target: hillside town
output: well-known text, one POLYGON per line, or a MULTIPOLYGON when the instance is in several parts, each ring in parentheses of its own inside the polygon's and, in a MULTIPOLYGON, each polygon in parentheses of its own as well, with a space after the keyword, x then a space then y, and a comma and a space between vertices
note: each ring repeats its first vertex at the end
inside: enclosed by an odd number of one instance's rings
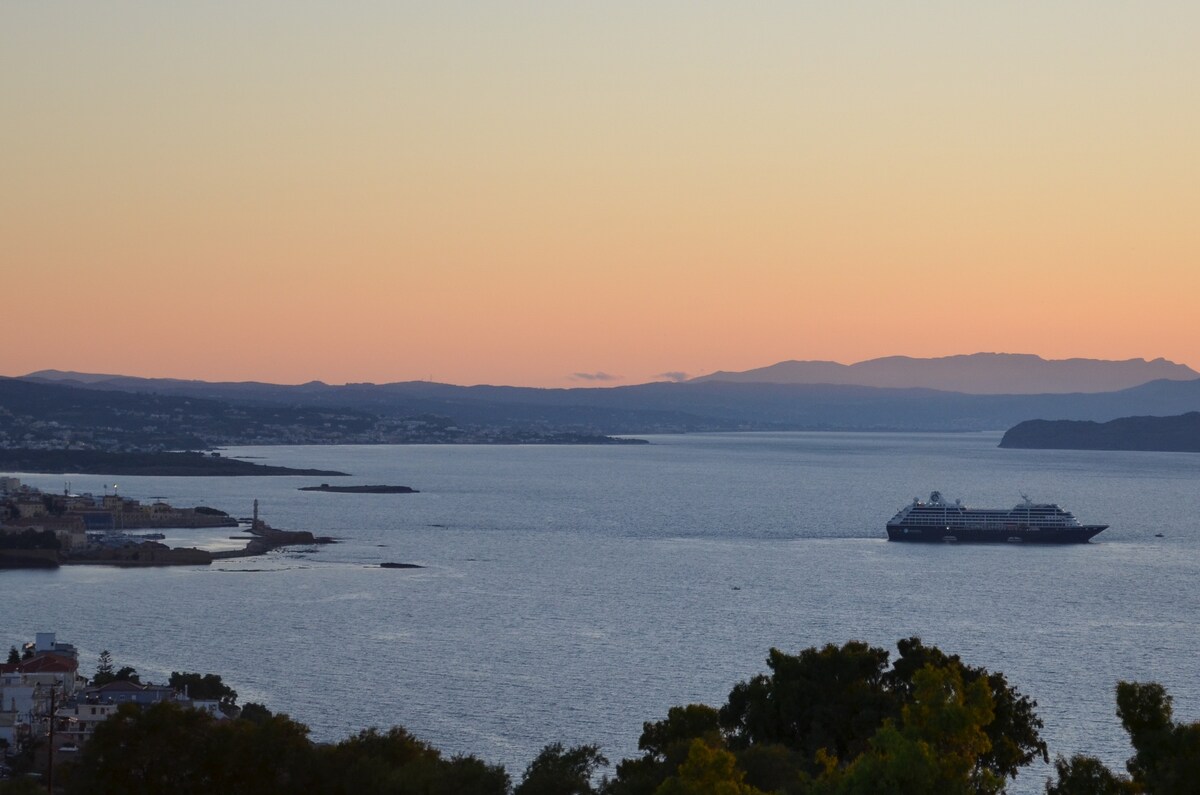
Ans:
MULTIPOLYGON (((62 384, 0 377, 0 452, 0 462, 31 452, 77 454, 96 450, 112 454, 160 453, 170 451, 214 451, 222 447, 249 445, 412 444, 611 444, 632 442, 603 435, 594 421, 564 421, 538 416, 525 419, 502 406, 477 418, 448 416, 451 411, 466 409, 461 401, 435 405, 436 412, 421 410, 425 402, 372 401, 360 407, 336 404, 340 400, 353 401, 354 393, 333 398, 335 405, 295 405, 295 397, 269 396, 253 402, 66 386, 62 384)), ((22 471, 72 471, 60 468, 22 471)))
POLYGON ((237 713, 235 693, 222 685, 212 688, 214 677, 203 678, 193 674, 174 674, 171 680, 182 687, 142 682, 134 668, 114 669, 109 652, 102 652, 97 670, 90 678, 80 673, 79 652, 73 644, 58 641, 55 632, 37 632, 34 641, 9 649, 7 662, 0 664, 0 779, 27 773, 52 777, 52 769, 77 756, 91 738, 97 726, 116 714, 121 705, 131 704, 141 708, 169 700, 182 707, 203 710, 216 719, 225 719, 237 713), (204 683, 213 695, 224 694, 224 698, 199 698, 185 683, 204 683))

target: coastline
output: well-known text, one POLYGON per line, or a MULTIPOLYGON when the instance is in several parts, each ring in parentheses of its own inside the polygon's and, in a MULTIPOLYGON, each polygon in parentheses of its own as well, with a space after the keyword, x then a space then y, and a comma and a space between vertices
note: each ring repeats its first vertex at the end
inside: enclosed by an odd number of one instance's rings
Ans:
POLYGON ((43 474, 85 474, 124 476, 196 477, 219 476, 280 476, 347 477, 349 473, 329 470, 297 468, 259 464, 223 456, 192 451, 182 452, 111 452, 92 450, 51 450, 1 449, 0 454, 0 472, 19 472, 43 474))
POLYGON ((308 531, 292 531, 273 528, 260 520, 245 531, 252 536, 243 548, 213 552, 192 547, 173 547, 151 540, 119 547, 98 547, 66 554, 54 549, 0 549, 0 570, 33 569, 56 569, 62 566, 112 566, 124 568, 179 566, 207 566, 218 560, 260 556, 276 549, 289 546, 337 544, 332 537, 315 535, 308 531))

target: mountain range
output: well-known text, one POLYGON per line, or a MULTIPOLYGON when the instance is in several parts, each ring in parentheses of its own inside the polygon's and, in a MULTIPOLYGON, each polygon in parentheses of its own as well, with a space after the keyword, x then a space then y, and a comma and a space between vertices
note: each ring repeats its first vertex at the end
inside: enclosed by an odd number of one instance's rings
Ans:
POLYGON ((924 359, 902 356, 884 357, 846 365, 830 361, 789 361, 741 372, 717 372, 696 378, 691 382, 711 382, 857 385, 887 388, 924 388, 972 394, 1053 394, 1106 392, 1129 388, 1157 379, 1188 380, 1200 378, 1200 373, 1187 366, 1160 358, 1149 361, 1140 358, 1118 361, 1079 358, 1048 360, 1033 354, 977 353, 924 359))
POLYGON ((713 376, 681 383, 660 382, 623 387, 552 389, 500 386, 460 386, 427 382, 331 385, 318 382, 284 385, 255 382, 214 382, 109 376, 43 371, 23 377, 22 382, 50 384, 78 389, 214 400, 241 406, 272 406, 385 418, 394 423, 408 417, 449 417, 456 425, 591 434, 634 434, 745 430, 871 430, 948 431, 1002 430, 1028 419, 1069 419, 1102 422, 1130 415, 1175 415, 1200 409, 1200 377, 1189 368, 1163 360, 1115 362, 1095 360, 1046 361, 1035 356, 978 354, 930 360, 891 357, 886 368, 895 373, 911 363, 910 380, 923 371, 982 373, 981 363, 996 362, 1010 378, 988 377, 1007 388, 1002 393, 985 394, 929 388, 826 383, 771 383, 720 379, 713 376), (1013 382, 1011 374, 1019 364, 1037 372, 1058 373, 1072 371, 1095 390, 1102 372, 1118 384, 1166 372, 1182 378, 1146 380, 1133 386, 1105 391, 1087 391, 1076 381, 1074 392, 1026 393, 1027 384, 1013 382))

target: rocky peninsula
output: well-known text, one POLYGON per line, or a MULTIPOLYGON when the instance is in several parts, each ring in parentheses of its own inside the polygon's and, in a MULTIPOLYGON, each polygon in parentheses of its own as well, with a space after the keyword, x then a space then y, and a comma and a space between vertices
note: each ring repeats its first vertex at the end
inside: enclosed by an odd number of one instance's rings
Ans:
POLYGON ((280 547, 334 543, 333 539, 306 532, 275 529, 259 517, 257 500, 247 530, 246 545, 240 549, 212 552, 192 547, 170 547, 158 541, 163 534, 129 535, 126 530, 148 528, 209 528, 239 525, 224 511, 206 507, 178 508, 159 500, 149 504, 114 494, 73 494, 66 488, 62 494, 48 493, 21 483, 17 478, 0 477, 0 568, 56 568, 60 565, 108 565, 126 567, 187 565, 210 565, 214 560, 259 555, 280 547))

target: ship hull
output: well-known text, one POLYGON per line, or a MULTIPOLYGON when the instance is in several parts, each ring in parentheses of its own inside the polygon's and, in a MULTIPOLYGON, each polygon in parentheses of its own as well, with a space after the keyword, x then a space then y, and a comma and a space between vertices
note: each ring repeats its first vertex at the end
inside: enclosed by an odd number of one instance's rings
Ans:
POLYGON ((911 526, 902 523, 887 525, 888 541, 927 543, 1024 543, 1057 544, 1085 543, 1108 527, 1107 525, 1086 525, 1073 527, 1043 528, 1028 526, 1016 526, 1000 528, 964 527, 946 527, 911 526))

